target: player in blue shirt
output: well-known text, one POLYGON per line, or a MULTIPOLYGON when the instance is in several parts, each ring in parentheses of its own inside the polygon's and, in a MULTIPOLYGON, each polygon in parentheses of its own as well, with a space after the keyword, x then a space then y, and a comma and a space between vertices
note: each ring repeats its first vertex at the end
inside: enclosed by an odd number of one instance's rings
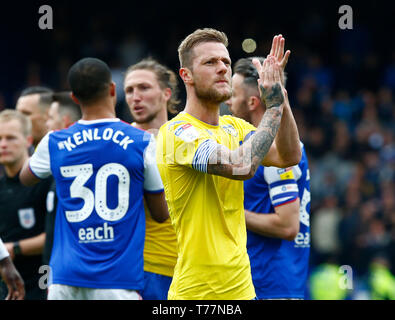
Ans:
POLYGON ((148 132, 135 128, 115 117, 116 93, 110 70, 106 64, 100 60, 92 58, 85 58, 74 64, 69 71, 68 78, 72 93, 72 97, 81 107, 82 119, 67 129, 50 132, 43 138, 32 157, 25 164, 20 176, 21 181, 25 184, 30 185, 52 174, 55 177, 58 201, 53 248, 50 262, 52 279, 47 299, 141 299, 138 291, 143 289, 143 255, 145 228, 144 197, 152 215, 159 223, 169 218, 161 181, 155 161, 155 139, 148 132))
MULTIPOLYGON (((310 207, 310 194, 308 162, 301 142, 302 158, 298 165, 284 169, 273 167, 259 167, 254 177, 244 182, 244 204, 246 213, 247 235, 247 247, 251 264, 252 277, 258 299, 303 299, 307 280, 310 239, 309 217, 310 207)), ((235 64, 232 85, 233 96, 228 103, 233 114, 253 124, 259 122, 265 111, 265 107, 259 98, 258 79, 259 78, 251 58, 241 59, 235 64)), ((273 46, 278 60, 283 62, 285 68, 283 57, 288 58, 289 53, 282 55, 284 42, 281 36, 274 40, 273 46)), ((282 117, 293 116, 288 101, 282 117)), ((297 135, 297 127, 293 128, 297 135)))

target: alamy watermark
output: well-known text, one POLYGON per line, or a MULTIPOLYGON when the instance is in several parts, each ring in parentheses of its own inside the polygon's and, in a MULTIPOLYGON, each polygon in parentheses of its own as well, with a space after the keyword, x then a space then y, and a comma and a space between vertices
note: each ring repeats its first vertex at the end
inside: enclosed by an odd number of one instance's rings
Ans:
POLYGON ((39 274, 44 274, 39 278, 39 282, 38 285, 40 289, 44 290, 48 289, 49 286, 52 282, 52 271, 50 266, 48 265, 41 265, 38 271, 39 274))
POLYGON ((43 15, 39 18, 38 25, 41 30, 45 30, 47 29, 52 30, 53 28, 53 11, 51 6, 47 5, 43 5, 39 7, 38 13, 43 15))
POLYGON ((344 290, 349 289, 347 290, 352 290, 353 288, 353 274, 352 267, 348 265, 343 265, 339 267, 338 273, 342 274, 338 282, 339 287, 344 290))
POLYGON ((353 29, 353 10, 351 6, 347 5, 343 5, 339 7, 338 13, 343 15, 339 18, 338 24, 339 28, 343 30, 349 29, 349 30, 353 29))

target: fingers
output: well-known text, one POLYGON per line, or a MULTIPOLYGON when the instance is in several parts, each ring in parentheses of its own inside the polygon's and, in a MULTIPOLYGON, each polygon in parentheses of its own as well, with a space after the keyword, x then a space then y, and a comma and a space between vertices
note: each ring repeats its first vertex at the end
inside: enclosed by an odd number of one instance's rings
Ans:
POLYGON ((270 55, 274 55, 277 48, 277 35, 276 35, 273 37, 271 49, 269 55, 270 57, 270 55))
POLYGON ((291 52, 290 50, 287 50, 280 64, 281 64, 282 69, 284 70, 286 65, 287 65, 289 56, 290 56, 291 52))
POLYGON ((25 290, 24 283, 20 281, 18 281, 17 286, 18 295, 17 300, 23 300, 25 296, 25 290))
POLYGON ((260 76, 262 80, 262 84, 265 86, 267 86, 268 83, 270 78, 269 72, 270 62, 271 61, 270 57, 266 59, 265 60, 263 64, 262 73, 260 76))
POLYGON ((267 60, 267 70, 268 71, 264 72, 265 79, 268 83, 272 84, 271 83, 275 82, 274 71, 275 70, 274 67, 275 62, 274 61, 274 57, 270 56, 272 57, 267 58, 265 61, 267 60))
POLYGON ((24 289, 20 289, 16 290, 9 290, 9 292, 6 298, 6 300, 23 300, 25 295, 24 289))
POLYGON ((23 300, 25 296, 25 292, 24 285, 23 281, 21 281, 17 279, 13 280, 12 279, 11 283, 7 283, 8 290, 8 294, 6 298, 6 300, 23 300))
POLYGON ((279 35, 279 38, 278 43, 279 41, 278 47, 277 54, 276 56, 278 61, 281 61, 283 57, 284 53, 285 42, 285 38, 282 37, 282 35, 279 35))
POLYGON ((285 40, 282 36, 281 34, 274 36, 272 42, 272 46, 270 52, 268 56, 273 56, 279 60, 281 60, 283 55, 284 50, 285 40))
POLYGON ((278 82, 282 83, 281 75, 282 71, 281 69, 280 71, 280 66, 278 64, 274 63, 273 64, 273 74, 274 82, 278 82))
POLYGON ((253 64, 257 70, 257 71, 260 76, 263 70, 263 67, 259 60, 255 58, 253 58, 252 61, 253 64))
POLYGON ((268 56, 266 57, 273 56, 283 69, 284 69, 288 61, 289 56, 291 51, 287 50, 284 55, 285 42, 285 38, 280 34, 273 37, 272 45, 271 50, 268 56))

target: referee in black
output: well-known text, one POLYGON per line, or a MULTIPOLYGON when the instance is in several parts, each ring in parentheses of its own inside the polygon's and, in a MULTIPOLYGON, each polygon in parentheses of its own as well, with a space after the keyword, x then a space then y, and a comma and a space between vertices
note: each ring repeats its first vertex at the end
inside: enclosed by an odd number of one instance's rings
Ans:
MULTIPOLYGON (((52 178, 44 180, 33 187, 24 187, 19 180, 19 173, 25 161, 28 157, 28 149, 32 143, 31 128, 31 122, 27 117, 15 110, 5 110, 0 113, 0 163, 4 166, 5 174, 0 180, 0 235, 17 269, 25 282, 26 300, 41 300, 46 299, 46 288, 39 288, 39 280, 41 276, 39 269, 42 264, 42 252, 45 240, 44 226, 46 207, 46 199, 52 178)), ((8 290, 6 285, 1 281, 0 288, 0 299, 4 299, 7 295, 8 290)))

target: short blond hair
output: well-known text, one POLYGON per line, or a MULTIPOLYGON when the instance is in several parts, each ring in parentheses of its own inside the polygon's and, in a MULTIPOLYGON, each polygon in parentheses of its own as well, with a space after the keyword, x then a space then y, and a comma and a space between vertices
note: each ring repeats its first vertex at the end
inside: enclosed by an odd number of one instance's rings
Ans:
POLYGON ((21 131, 25 137, 31 135, 32 126, 30 118, 18 111, 9 109, 7 109, 0 112, 0 122, 8 122, 12 120, 18 120, 21 125, 21 131))
POLYGON ((225 33, 211 28, 206 28, 202 29, 198 29, 186 37, 181 43, 178 48, 178 52, 180 65, 181 68, 185 67, 190 68, 192 67, 193 53, 193 49, 196 45, 207 42, 217 42, 222 43, 226 48, 228 45, 228 39, 225 33))

